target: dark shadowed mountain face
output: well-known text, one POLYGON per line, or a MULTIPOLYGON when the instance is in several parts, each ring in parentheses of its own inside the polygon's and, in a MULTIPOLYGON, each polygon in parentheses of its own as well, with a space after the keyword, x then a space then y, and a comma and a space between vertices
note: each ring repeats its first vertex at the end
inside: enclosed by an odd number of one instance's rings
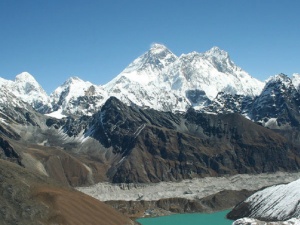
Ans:
MULTIPOLYGON (((113 149, 122 155, 122 160, 111 169, 108 174, 114 182, 156 182, 164 180, 178 180, 202 176, 216 176, 224 174, 247 173, 273 172, 279 170, 297 170, 299 160, 297 151, 281 136, 268 129, 255 124, 239 115, 235 114, 220 115, 218 116, 199 113, 190 109, 185 115, 174 115, 170 113, 163 113, 152 110, 132 110, 125 105, 117 114, 110 113, 109 119, 103 120, 104 124, 111 124, 110 128, 103 131, 114 144, 113 149), (118 117, 119 127, 113 120, 118 117)), ((119 102, 113 102, 115 107, 121 107, 119 102)))
POLYGON ((252 106, 251 116, 250 116, 253 120, 261 123, 265 126, 272 128, 288 129, 292 127, 299 128, 300 115, 299 113, 300 99, 300 95, 292 83, 292 80, 283 74, 279 74, 268 81, 259 97, 254 100, 252 106))
MULTIPOLYGON (((92 117, 78 120, 72 120, 72 123, 67 122, 59 128, 65 130, 71 137, 83 133, 84 137, 98 141, 104 149, 111 151, 108 161, 111 163, 106 173, 107 178, 114 182, 153 182, 178 180, 196 177, 217 176, 227 174, 273 172, 280 170, 291 171, 299 169, 299 154, 297 149, 282 136, 270 130, 252 122, 237 114, 211 115, 197 112, 191 108, 184 115, 152 110, 143 110, 138 107, 129 107, 115 98, 110 98, 98 113, 92 117)), ((51 127, 59 126, 52 121, 51 127)))

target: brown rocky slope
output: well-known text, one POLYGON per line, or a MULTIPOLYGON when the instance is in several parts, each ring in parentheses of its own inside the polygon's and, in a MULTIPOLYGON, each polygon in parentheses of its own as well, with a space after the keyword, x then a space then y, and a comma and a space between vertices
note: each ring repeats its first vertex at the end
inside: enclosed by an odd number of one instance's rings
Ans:
POLYGON ((31 224, 46 225, 50 224, 69 225, 95 224, 112 225, 118 225, 133 224, 135 223, 105 204, 95 199, 75 190, 58 184, 52 180, 28 170, 15 164, 4 160, 0 160, 0 224, 6 225, 31 224))

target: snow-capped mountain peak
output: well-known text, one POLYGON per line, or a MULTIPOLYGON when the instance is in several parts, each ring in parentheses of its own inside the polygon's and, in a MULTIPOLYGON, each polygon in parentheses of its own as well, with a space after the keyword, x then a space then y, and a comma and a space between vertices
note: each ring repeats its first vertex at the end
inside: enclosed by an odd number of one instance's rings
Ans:
POLYGON ((255 121, 261 122, 263 125, 271 128, 275 128, 287 126, 295 126, 295 122, 294 118, 298 117, 298 108, 300 100, 299 95, 296 89, 291 80, 287 75, 283 74, 279 74, 269 78, 266 82, 264 87, 260 95, 254 100, 252 107, 252 119, 255 121))
POLYGON ((135 60, 114 79, 105 86, 109 94, 118 98, 127 103, 134 102, 135 104, 147 107, 152 107, 158 110, 175 110, 184 111, 191 106, 198 108, 206 104, 208 99, 213 100, 219 92, 252 96, 256 96, 260 94, 264 84, 250 76, 249 74, 238 67, 231 61, 228 53, 218 47, 214 47, 204 53, 193 52, 186 54, 182 54, 179 58, 166 47, 160 44, 153 44, 149 50, 135 60), (194 95, 188 97, 189 93, 198 93, 196 99, 194 95), (162 97, 161 93, 165 93, 162 97), (189 99, 190 97, 194 100, 189 99))
POLYGON ((220 72, 225 73, 229 73, 233 74, 237 72, 238 70, 239 72, 243 71, 240 67, 236 66, 234 62, 231 60, 229 55, 228 52, 227 52, 223 50, 218 47, 214 47, 202 54, 202 57, 206 59, 208 61, 220 72))
POLYGON ((178 57, 169 50, 168 48, 161 44, 152 44, 151 48, 145 53, 136 59, 131 63, 114 79, 105 86, 108 91, 112 91, 116 83, 120 84, 122 80, 127 82, 131 82, 138 83, 142 85, 147 85, 156 79, 162 71, 175 61, 178 57))
POLYGON ((88 81, 85 81, 76 76, 71 76, 73 77, 69 77, 61 86, 73 86, 71 87, 76 86, 83 85, 85 86, 92 85, 92 83, 88 81))
POLYGON ((165 45, 157 43, 153 43, 151 46, 151 47, 149 51, 153 54, 159 54, 164 51, 169 51, 167 47, 165 45))
POLYGON ((273 82, 281 82, 285 84, 289 84, 288 85, 291 83, 291 79, 286 75, 282 73, 269 77, 266 81, 266 83, 273 82))
POLYGON ((282 73, 269 77, 266 81, 266 83, 263 92, 267 90, 271 87, 274 89, 275 86, 277 90, 279 92, 284 92, 285 89, 294 89, 295 87, 291 78, 290 78, 286 75, 282 73))
POLYGON ((83 80, 76 76, 73 76, 69 78, 64 82, 68 84, 70 83, 83 82, 83 80))
POLYGON ((130 64, 123 72, 132 72, 132 69, 136 69, 140 72, 143 72, 144 70, 148 70, 148 72, 159 72, 164 68, 174 62, 178 57, 174 54, 165 46, 161 44, 152 44, 151 49, 139 57, 130 64))
POLYGON ((216 46, 213 47, 209 50, 204 53, 203 52, 203 56, 208 57, 214 57, 218 59, 224 59, 229 58, 229 56, 228 52, 225 51, 216 46))
POLYGON ((264 84, 250 76, 249 74, 238 67, 231 61, 229 55, 226 51, 222 50, 217 47, 214 47, 204 53, 191 52, 191 53, 181 55, 179 59, 173 64, 164 76, 169 78, 170 76, 173 90, 178 90, 184 94, 186 89, 193 90, 200 90, 204 91, 209 99, 213 100, 219 92, 224 92, 230 94, 238 94, 252 96, 259 95, 262 89, 264 84))
POLYGON ((38 95, 42 94, 43 96, 43 97, 48 95, 46 93, 40 85, 35 79, 32 75, 27 72, 23 72, 15 77, 15 85, 21 95, 28 94, 32 93, 33 95, 37 94, 38 95))
MULTIPOLYGON (((225 98, 229 98, 231 102, 235 99, 240 99, 243 104, 244 95, 253 98, 260 95, 265 84, 254 78, 237 66, 230 58, 229 54, 218 47, 214 47, 203 53, 193 52, 182 55, 178 57, 162 44, 155 43, 151 45, 150 49, 130 63, 119 75, 102 87, 83 80, 75 76, 68 79, 50 95, 51 103, 50 107, 52 112, 60 110, 65 115, 69 115, 73 113, 77 115, 85 114, 78 111, 82 109, 89 114, 93 112, 101 107, 102 102, 110 96, 116 97, 128 105, 133 103, 142 107, 153 108, 157 110, 168 111, 179 111, 184 112, 187 108, 192 107, 198 110, 205 110, 213 101, 218 100, 218 93, 224 93, 224 98, 222 102, 229 102, 225 98)), ((38 107, 42 104, 48 104, 49 98, 34 78, 28 72, 23 72, 17 76, 15 81, 8 81, 0 78, 0 86, 14 84, 14 95, 29 103, 33 101, 27 96, 34 96, 34 99, 40 99, 38 107)), ((283 84, 291 85, 291 81, 284 75, 278 75, 267 80, 269 84, 273 81, 282 80, 283 84)), ((295 74, 292 82, 300 84, 300 74, 295 74)))
POLYGON ((23 73, 18 74, 15 79, 16 82, 24 82, 37 83, 37 81, 35 79, 30 73, 26 72, 21 72, 23 73))
POLYGON ((20 100, 28 103, 36 109, 37 111, 44 112, 50 107, 49 98, 47 94, 41 86, 35 79, 32 75, 27 72, 23 72, 16 76, 15 81, 1 79, 0 85, 1 89, 5 89, 9 91, 20 100))
POLYGON ((71 77, 68 79, 52 93, 50 97, 52 102, 53 109, 54 112, 47 114, 54 117, 62 117, 65 115, 90 115, 99 109, 104 102, 108 97, 107 93, 101 86, 95 85, 88 81, 84 81, 77 77, 71 77))
POLYGON ((68 79, 51 94, 51 98, 53 102, 53 104, 55 104, 62 100, 66 103, 70 101, 70 99, 75 98, 80 96, 84 96, 84 92, 91 86, 92 86, 92 83, 84 81, 77 77, 71 77, 68 79))

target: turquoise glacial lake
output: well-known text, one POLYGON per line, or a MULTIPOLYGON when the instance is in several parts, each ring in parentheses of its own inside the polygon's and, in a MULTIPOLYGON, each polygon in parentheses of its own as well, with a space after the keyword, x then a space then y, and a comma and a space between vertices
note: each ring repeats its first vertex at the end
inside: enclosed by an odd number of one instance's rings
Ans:
POLYGON ((141 218, 137 220, 137 221, 143 225, 230 225, 234 222, 231 220, 226 219, 226 215, 229 211, 230 210, 225 210, 227 211, 223 211, 209 214, 202 213, 184 214, 176 214, 168 216, 157 217, 151 218, 141 218))

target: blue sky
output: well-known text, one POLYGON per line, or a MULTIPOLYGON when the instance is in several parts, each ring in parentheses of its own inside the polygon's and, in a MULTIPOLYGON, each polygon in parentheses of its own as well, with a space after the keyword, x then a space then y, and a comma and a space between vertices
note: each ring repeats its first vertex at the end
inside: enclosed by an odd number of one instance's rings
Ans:
POLYGON ((32 74, 49 94, 70 76, 78 76, 82 79, 97 84, 105 84, 118 74, 131 62, 150 48, 151 44, 156 42, 164 44, 173 52, 178 55, 194 51, 203 52, 216 45, 228 52, 235 63, 253 76, 261 80, 282 72, 289 75, 296 72, 300 74, 300 15, 300 1, 296 0, 153 0, 26 0, 0 0, 0 77, 13 80, 17 74, 26 71, 32 74))

